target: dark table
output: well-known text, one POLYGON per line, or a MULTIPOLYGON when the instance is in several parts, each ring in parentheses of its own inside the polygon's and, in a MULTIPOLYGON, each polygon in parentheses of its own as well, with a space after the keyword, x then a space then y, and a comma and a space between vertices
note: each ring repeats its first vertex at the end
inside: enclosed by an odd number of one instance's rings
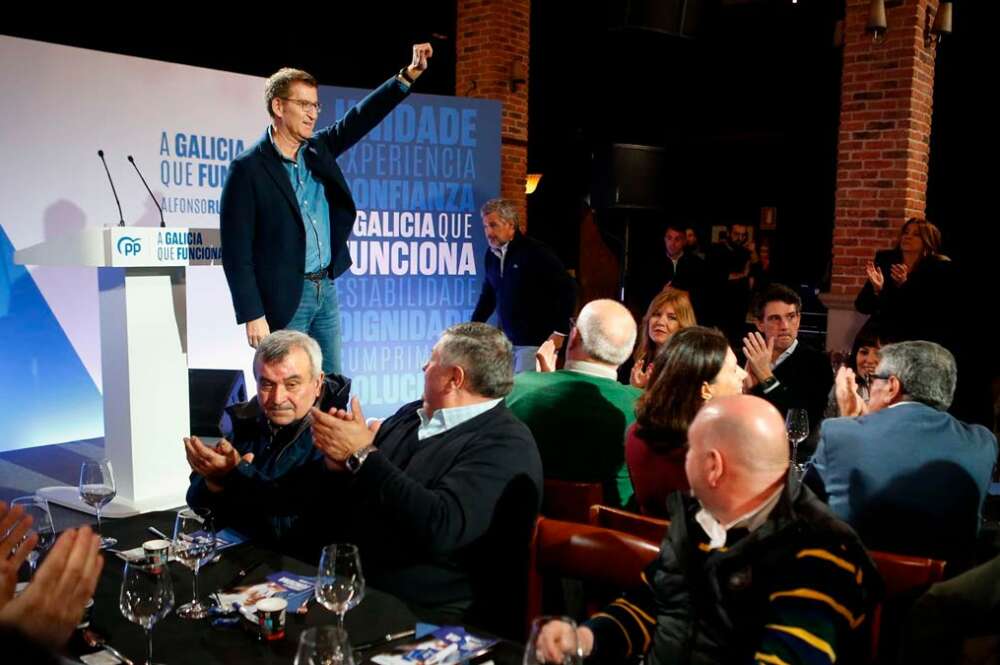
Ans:
MULTIPOLYGON (((212 627, 210 619, 196 620, 181 619, 172 612, 153 628, 153 653, 155 662, 173 665, 193 663, 200 665, 262 663, 288 664, 293 662, 301 632, 309 627, 335 624, 337 616, 314 601, 310 601, 307 614, 288 614, 284 640, 263 642, 242 624, 232 627, 212 627)), ((105 552, 105 565, 95 593, 90 627, 107 639, 108 643, 138 664, 145 661, 146 633, 141 627, 128 621, 119 610, 119 595, 123 574, 124 560, 105 552)), ((199 574, 199 590, 203 602, 241 569, 258 561, 263 562, 249 574, 241 584, 262 583, 268 574, 282 570, 315 576, 316 567, 247 542, 224 550, 220 561, 204 567, 199 574)), ((402 600, 368 587, 361 604, 346 614, 345 622, 352 644, 372 642, 388 634, 413 628, 418 619, 402 600)), ((117 549, 128 550, 156 537, 146 529, 152 525, 168 535, 172 534, 175 511, 161 511, 119 520, 105 520, 102 525, 104 534, 118 539, 117 549)), ((192 572, 178 563, 169 563, 177 608, 192 598, 192 572)), ((502 665, 520 663, 523 647, 509 642, 502 642, 478 662, 491 660, 502 665)), ((75 655, 97 650, 84 648, 75 655)), ((80 649, 80 639, 74 639, 73 644, 80 649)))
MULTIPOLYGON (((307 614, 288 614, 285 640, 264 643, 242 625, 231 627, 212 627, 210 619, 196 620, 181 619, 172 612, 158 623, 153 629, 153 655, 158 663, 238 664, 249 663, 289 663, 293 661, 300 633, 308 627, 334 624, 337 616, 312 600, 307 614)), ((106 552, 104 569, 95 594, 91 622, 92 628, 107 638, 109 643, 137 663, 145 661, 146 637, 143 629, 127 620, 120 612, 119 599, 124 563, 119 557, 106 552)), ((224 550, 220 561, 203 567, 199 575, 199 589, 203 601, 244 567, 258 561, 263 562, 249 574, 243 584, 263 582, 268 574, 283 570, 315 576, 315 567, 278 553, 244 543, 224 550)), ((360 605, 347 613, 345 621, 352 643, 369 642, 387 634, 413 628, 417 619, 402 601, 373 589, 367 589, 360 605)), ((128 550, 156 537, 146 527, 153 526, 170 535, 173 529, 175 511, 162 511, 120 520, 106 520, 102 525, 104 534, 118 538, 117 549, 128 550)), ((192 598, 192 572, 178 563, 170 563, 170 569, 175 593, 175 609, 192 598)))

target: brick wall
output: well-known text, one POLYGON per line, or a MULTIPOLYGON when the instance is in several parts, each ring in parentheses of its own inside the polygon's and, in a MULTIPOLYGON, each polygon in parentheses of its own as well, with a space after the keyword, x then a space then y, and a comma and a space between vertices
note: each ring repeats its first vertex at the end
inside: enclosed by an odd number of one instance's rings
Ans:
POLYGON ((840 117, 831 296, 852 297, 865 284, 864 265, 877 250, 893 246, 900 227, 907 218, 924 214, 925 207, 933 90, 935 49, 923 43, 927 10, 936 11, 937 0, 887 1, 888 30, 883 40, 875 44, 864 31, 870 0, 847 0, 840 117))
POLYGON ((497 100, 502 101, 501 195, 519 202, 522 219, 526 224, 526 196, 524 190, 527 167, 528 111, 528 82, 516 85, 516 92, 511 89, 511 73, 514 62, 527 79, 529 68, 530 14, 530 0, 458 0, 457 7, 456 49, 456 95, 497 100))

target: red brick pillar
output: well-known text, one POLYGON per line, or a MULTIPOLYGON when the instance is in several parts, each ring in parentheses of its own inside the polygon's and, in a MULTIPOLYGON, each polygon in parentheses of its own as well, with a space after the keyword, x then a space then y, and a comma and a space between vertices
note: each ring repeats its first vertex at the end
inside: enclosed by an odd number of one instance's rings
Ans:
POLYGON ((522 221, 526 225, 526 205, 525 184, 527 169, 529 46, 530 32, 530 0, 458 0, 456 30, 456 96, 496 99, 502 102, 501 195, 519 202, 522 221), (514 76, 524 80, 511 85, 514 76))
POLYGON ((937 0, 886 0, 888 32, 878 43, 865 30, 870 0, 847 0, 842 81, 831 290, 823 299, 830 309, 827 345, 829 349, 849 348, 862 317, 853 310, 853 300, 865 281, 864 266, 877 250, 893 246, 901 225, 909 217, 922 216, 925 210, 935 59, 935 47, 924 45, 928 11, 936 12, 937 0))

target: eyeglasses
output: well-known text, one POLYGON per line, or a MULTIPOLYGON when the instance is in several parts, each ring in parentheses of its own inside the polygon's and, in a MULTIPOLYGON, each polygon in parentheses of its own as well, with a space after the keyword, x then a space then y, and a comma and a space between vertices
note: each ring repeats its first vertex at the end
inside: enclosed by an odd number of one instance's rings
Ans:
POLYGON ((305 100, 288 98, 281 98, 282 100, 297 104, 303 111, 307 111, 311 109, 315 111, 318 116, 322 111, 322 105, 319 103, 305 100))
POLYGON ((886 381, 890 379, 893 375, 889 373, 879 374, 873 374, 875 373, 869 375, 869 381, 876 380, 876 379, 886 381))

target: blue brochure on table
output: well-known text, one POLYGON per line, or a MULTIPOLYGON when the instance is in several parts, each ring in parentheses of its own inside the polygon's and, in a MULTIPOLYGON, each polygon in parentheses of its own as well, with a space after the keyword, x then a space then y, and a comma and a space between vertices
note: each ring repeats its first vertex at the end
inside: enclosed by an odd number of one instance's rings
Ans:
POLYGON ((288 603, 287 613, 305 612, 307 601, 313 596, 314 578, 286 571, 280 571, 267 576, 265 582, 243 587, 239 587, 229 592, 217 594, 221 607, 237 609, 253 622, 256 603, 265 598, 278 597, 285 599, 288 603))

